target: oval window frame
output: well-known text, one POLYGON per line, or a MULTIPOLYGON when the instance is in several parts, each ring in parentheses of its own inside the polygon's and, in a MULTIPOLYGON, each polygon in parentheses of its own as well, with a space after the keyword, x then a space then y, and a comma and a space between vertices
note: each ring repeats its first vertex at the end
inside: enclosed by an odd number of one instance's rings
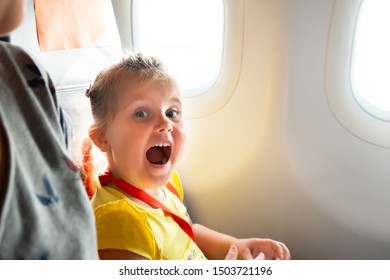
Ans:
POLYGON ((334 4, 333 9, 329 32, 326 61, 325 78, 325 90, 328 103, 331 110, 337 121, 349 132, 359 138, 369 143, 383 147, 390 148, 390 122, 383 120, 364 110, 354 94, 351 82, 351 73, 353 49, 355 30, 361 4, 364 0, 354 1, 348 1, 336 0, 334 4))
MULTIPOLYGON (((359 82, 364 79, 363 77, 371 75, 373 72, 376 76, 377 73, 370 71, 372 73, 366 73, 366 70, 371 68, 369 67, 360 67, 359 69, 354 65, 358 65, 357 58, 361 58, 357 56, 358 45, 357 47, 357 41, 364 41, 360 38, 359 29, 361 24, 361 18, 363 9, 367 9, 365 5, 376 3, 363 0, 361 3, 358 14, 356 25, 354 41, 354 47, 352 55, 351 66, 351 82, 352 90, 357 101, 367 113, 372 114, 373 116, 388 122, 390 121, 390 111, 385 109, 380 108, 380 106, 376 106, 367 99, 363 93, 362 89, 358 87, 359 82), (356 74, 364 68, 364 74, 360 77, 356 74)), ((371 34, 376 33, 371 29, 369 30, 371 34)), ((365 58, 369 57, 367 53, 365 53, 365 58)), ((372 47, 369 51, 373 52, 372 47)), ((382 51, 378 53, 383 55, 382 51)), ((375 84, 370 86, 375 87, 375 84)), ((387 92, 388 90, 387 86, 386 88, 387 92)), ((378 91, 382 91, 379 88, 378 91)), ((381 7, 376 8, 380 9, 381 7)))

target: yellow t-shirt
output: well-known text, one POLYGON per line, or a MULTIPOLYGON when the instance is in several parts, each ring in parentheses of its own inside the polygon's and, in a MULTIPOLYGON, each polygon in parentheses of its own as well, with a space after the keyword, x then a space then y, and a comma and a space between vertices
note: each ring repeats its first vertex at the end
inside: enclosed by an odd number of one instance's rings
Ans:
MULTIPOLYGON (((169 215, 165 213, 160 209, 150 209, 130 200, 125 194, 113 188, 99 185, 92 200, 96 221, 98 244, 98 249, 113 249, 128 250, 149 259, 160 260, 164 259, 175 260, 200 259, 206 259, 204 255, 198 247, 193 241, 169 215)), ((178 174, 175 171, 170 182, 179 193, 180 199, 164 186, 165 199, 164 204, 174 213, 188 221, 187 210, 182 202, 183 198, 183 191, 178 174)))

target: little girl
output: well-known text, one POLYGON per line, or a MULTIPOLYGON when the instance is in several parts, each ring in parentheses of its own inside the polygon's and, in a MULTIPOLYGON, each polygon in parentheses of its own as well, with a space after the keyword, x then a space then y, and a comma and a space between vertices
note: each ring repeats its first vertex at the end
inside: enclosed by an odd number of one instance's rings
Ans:
MULTIPOLYGON (((101 259, 229 259, 233 258, 246 259, 264 258, 269 259, 290 259, 289 250, 283 243, 268 239, 253 238, 249 239, 238 239, 212 230, 198 224, 192 224, 183 201, 183 190, 176 169, 185 145, 186 133, 182 112, 180 92, 173 78, 166 73, 161 63, 154 58, 138 54, 126 57, 119 63, 101 72, 86 94, 90 99, 94 123, 89 130, 90 139, 106 155, 108 166, 106 173, 100 175, 97 188, 87 186, 93 195, 92 202, 95 213, 97 228, 99 254, 101 259)), ((91 174, 86 174, 85 181, 93 182, 90 178, 91 174)))

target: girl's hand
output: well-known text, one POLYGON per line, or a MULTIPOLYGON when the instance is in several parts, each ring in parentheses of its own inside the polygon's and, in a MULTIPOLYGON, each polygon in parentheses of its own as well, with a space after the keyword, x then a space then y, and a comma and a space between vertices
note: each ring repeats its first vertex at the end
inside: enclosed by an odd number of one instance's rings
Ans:
MULTIPOLYGON (((252 238, 247 239, 238 239, 236 246, 237 246, 238 252, 236 259, 253 260, 251 259, 282 260, 287 260, 291 259, 290 253, 287 247, 281 242, 270 239, 252 238)), ((232 249, 232 247, 229 251, 228 256, 232 249)))
MULTIPOLYGON (((225 260, 237 260, 238 258, 238 250, 236 245, 232 245, 229 250, 225 258, 225 260)), ((260 252, 258 255, 251 259, 258 260, 265 260, 265 256, 264 253, 260 252)))
POLYGON ((237 260, 238 254, 238 250, 236 246, 235 245, 231 245, 231 246, 225 258, 225 260, 237 260))

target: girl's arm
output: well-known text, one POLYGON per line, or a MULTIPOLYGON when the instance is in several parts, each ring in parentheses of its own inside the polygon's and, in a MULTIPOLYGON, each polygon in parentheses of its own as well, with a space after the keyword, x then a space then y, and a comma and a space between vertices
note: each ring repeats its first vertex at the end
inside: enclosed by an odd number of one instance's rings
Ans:
POLYGON ((210 229, 206 227, 199 224, 193 224, 193 230, 198 246, 208 259, 213 260, 213 259, 218 260, 226 259, 225 258, 231 246, 237 244, 237 239, 233 237, 210 229))

